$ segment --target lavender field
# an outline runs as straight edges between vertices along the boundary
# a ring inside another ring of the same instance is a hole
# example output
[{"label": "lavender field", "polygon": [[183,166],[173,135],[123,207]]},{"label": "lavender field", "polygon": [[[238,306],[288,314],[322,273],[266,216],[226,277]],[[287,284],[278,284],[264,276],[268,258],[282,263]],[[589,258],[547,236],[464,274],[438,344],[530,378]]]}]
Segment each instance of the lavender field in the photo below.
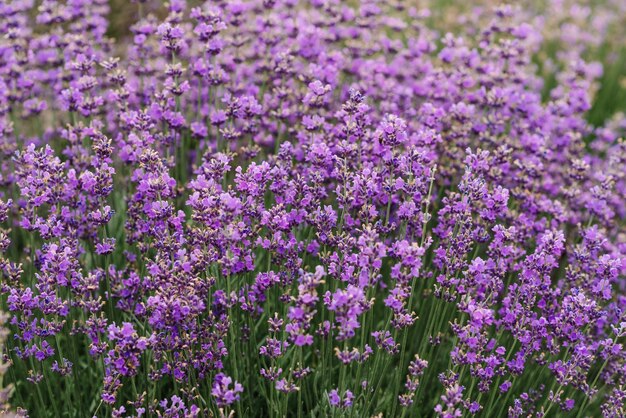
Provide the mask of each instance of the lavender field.
[{"label": "lavender field", "polygon": [[335,417],[626,417],[626,93],[626,2],[622,0],[525,0],[505,5],[493,0],[233,0],[131,0],[0,0],[0,417],[181,417]]}]

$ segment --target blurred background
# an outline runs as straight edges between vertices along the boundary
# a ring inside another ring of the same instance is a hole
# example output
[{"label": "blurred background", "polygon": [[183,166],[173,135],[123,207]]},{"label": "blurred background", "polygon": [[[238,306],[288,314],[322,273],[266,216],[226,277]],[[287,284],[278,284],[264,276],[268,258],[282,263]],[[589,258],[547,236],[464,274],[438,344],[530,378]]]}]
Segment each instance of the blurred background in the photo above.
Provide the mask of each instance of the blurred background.
[{"label": "blurred background", "polygon": [[[540,32],[548,43],[536,54],[535,61],[545,80],[544,96],[548,97],[550,91],[557,83],[554,75],[560,62],[567,60],[568,50],[572,47],[585,49],[581,54],[587,61],[601,62],[604,71],[596,88],[594,104],[588,115],[588,121],[597,126],[602,124],[609,118],[624,119],[619,113],[626,111],[626,0],[521,0],[509,4],[519,7],[528,17],[528,23]],[[461,16],[467,16],[469,11],[477,14],[505,3],[497,0],[398,0],[390,2],[395,4],[398,16],[406,16],[409,10],[427,11],[431,27],[441,33],[449,32],[458,33],[463,31],[465,26]],[[131,26],[138,20],[140,7],[144,15],[151,13],[162,18],[166,15],[165,2],[152,0],[110,0],[109,36],[120,41],[131,35]],[[357,8],[362,4],[377,3],[370,0],[328,0],[329,4],[346,5]],[[186,2],[191,6],[201,6],[205,1],[191,0]],[[307,7],[309,1],[301,1],[302,7]]]}]

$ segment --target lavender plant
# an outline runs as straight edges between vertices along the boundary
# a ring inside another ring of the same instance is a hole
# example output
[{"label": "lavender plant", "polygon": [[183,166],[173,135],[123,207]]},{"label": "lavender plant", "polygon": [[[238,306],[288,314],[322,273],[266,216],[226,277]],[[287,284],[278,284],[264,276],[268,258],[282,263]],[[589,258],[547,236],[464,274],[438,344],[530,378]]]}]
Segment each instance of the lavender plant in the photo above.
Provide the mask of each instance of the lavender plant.
[{"label": "lavender plant", "polygon": [[418,9],[402,2],[313,0],[185,1],[139,1],[122,5],[133,20],[128,36],[110,37],[108,0],[13,0],[0,3],[0,255],[2,309],[9,314],[5,380],[15,389],[10,404],[34,417],[177,417],[290,416],[299,417],[626,416],[626,385],[626,152],[624,115],[607,110],[600,120],[589,111],[602,100],[604,45],[619,53],[625,46],[611,37],[625,17],[621,1],[593,5],[567,1],[568,7],[517,8],[504,5],[463,11],[455,24],[439,18],[436,7]]}]

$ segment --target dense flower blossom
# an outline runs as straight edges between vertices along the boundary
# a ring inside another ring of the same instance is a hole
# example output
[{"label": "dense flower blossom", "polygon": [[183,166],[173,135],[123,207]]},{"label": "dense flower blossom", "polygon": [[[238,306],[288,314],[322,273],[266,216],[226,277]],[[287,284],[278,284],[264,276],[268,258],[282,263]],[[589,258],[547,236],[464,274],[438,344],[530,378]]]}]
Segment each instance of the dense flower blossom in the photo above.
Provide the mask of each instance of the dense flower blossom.
[{"label": "dense flower blossom", "polygon": [[529,7],[497,6],[488,0],[440,5],[435,2],[284,0],[129,2],[122,4],[125,26],[120,32],[110,20],[116,1],[11,0],[0,3],[0,290],[7,319],[0,313],[0,378],[0,414],[43,416],[229,417],[236,416],[547,416],[560,415],[622,417],[626,398],[626,243],[624,225],[626,214],[626,118],[606,103],[621,78],[624,1],[553,0]]}]

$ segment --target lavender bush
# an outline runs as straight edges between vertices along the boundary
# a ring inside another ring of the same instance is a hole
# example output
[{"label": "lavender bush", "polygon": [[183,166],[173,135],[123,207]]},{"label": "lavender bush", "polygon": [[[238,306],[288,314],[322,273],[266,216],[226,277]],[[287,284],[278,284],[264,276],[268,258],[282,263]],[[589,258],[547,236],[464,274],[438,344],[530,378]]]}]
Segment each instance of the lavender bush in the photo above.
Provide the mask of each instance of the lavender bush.
[{"label": "lavender bush", "polygon": [[622,98],[625,3],[566,1],[518,8],[481,2],[455,9],[410,7],[410,2],[314,0],[187,1],[124,3],[120,12],[134,20],[128,34],[108,33],[110,7],[106,0],[13,0],[0,3],[0,258],[2,309],[10,316],[0,373],[14,393],[0,392],[0,409],[34,417],[227,417],[600,416],[626,417],[626,154],[624,105],[607,97]]}]

